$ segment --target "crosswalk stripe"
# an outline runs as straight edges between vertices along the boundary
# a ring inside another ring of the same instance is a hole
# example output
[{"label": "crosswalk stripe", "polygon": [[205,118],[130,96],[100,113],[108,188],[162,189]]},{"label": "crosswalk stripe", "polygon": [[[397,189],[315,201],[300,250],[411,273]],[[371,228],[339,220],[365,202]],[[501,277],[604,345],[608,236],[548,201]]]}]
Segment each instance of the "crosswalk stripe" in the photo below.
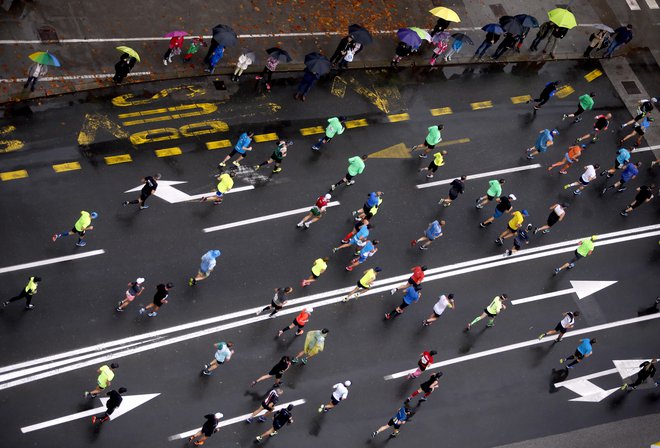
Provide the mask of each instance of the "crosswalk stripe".
[{"label": "crosswalk stripe", "polygon": [[641,9],[639,5],[636,0],[626,0],[626,2],[631,10],[639,10]]},{"label": "crosswalk stripe", "polygon": [[79,162],[75,161],[76,162],[71,162],[59,164],[52,165],[53,170],[58,173],[60,172],[64,172],[76,170],[80,170],[81,166]]},{"label": "crosswalk stripe", "polygon": [[157,157],[167,157],[171,156],[180,155],[182,154],[182,150],[178,147],[172,147],[170,148],[156,149],[154,152]]},{"label": "crosswalk stripe", "polygon": [[387,116],[389,121],[389,122],[393,122],[406,121],[410,119],[410,117],[408,113],[403,113],[399,114],[392,114]]},{"label": "crosswalk stripe", "polygon": [[128,154],[120,154],[122,155],[110,156],[104,157],[105,161],[107,165],[111,165],[125,163],[132,162],[132,157]]},{"label": "crosswalk stripe", "polygon": [[6,181],[24,178],[28,177],[28,173],[27,170],[15,170],[17,171],[4,172],[0,173],[0,178],[2,181]]},{"label": "crosswalk stripe", "polygon": [[660,7],[657,2],[656,0],[645,0],[646,3],[650,9],[660,9]]}]

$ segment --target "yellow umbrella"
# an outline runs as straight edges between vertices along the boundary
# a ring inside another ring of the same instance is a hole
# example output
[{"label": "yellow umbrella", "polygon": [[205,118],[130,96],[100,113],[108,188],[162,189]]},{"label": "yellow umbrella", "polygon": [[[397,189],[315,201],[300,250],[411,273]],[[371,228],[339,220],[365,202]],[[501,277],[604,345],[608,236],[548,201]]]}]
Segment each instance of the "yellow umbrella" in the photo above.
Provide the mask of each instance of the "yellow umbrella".
[{"label": "yellow umbrella", "polygon": [[557,8],[548,12],[548,16],[551,22],[555,23],[557,26],[570,29],[576,27],[577,23],[575,17],[572,12],[562,8]]},{"label": "yellow umbrella", "polygon": [[126,53],[130,56],[135,58],[139,63],[140,59],[139,55],[136,51],[129,47],[125,46],[118,46],[120,47],[116,47],[116,49],[122,52]]},{"label": "yellow umbrella", "polygon": [[457,13],[450,9],[445,7],[435,7],[428,12],[435,16],[451,22],[460,22],[460,19]]}]

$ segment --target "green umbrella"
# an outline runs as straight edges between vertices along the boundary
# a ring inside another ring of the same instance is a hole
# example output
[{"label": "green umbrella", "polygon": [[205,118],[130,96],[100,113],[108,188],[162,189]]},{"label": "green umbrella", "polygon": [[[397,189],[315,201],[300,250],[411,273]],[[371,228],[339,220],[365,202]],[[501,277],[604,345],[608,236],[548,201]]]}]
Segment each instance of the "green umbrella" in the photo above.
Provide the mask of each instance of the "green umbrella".
[{"label": "green umbrella", "polygon": [[138,53],[136,51],[129,47],[125,46],[118,46],[120,47],[116,47],[116,49],[122,52],[126,53],[131,57],[135,58],[139,63],[140,61],[140,57]]},{"label": "green umbrella", "polygon": [[561,8],[557,8],[548,12],[548,16],[551,22],[555,24],[560,27],[571,29],[577,26],[577,22],[573,13],[566,9]]},{"label": "green umbrella", "polygon": [[58,59],[53,55],[47,51],[41,51],[30,54],[29,57],[30,59],[40,64],[53,66],[60,67],[61,65]]},{"label": "green umbrella", "polygon": [[426,40],[431,43],[431,38],[430,34],[426,31],[417,27],[409,27],[409,29],[415,32],[422,40]]}]

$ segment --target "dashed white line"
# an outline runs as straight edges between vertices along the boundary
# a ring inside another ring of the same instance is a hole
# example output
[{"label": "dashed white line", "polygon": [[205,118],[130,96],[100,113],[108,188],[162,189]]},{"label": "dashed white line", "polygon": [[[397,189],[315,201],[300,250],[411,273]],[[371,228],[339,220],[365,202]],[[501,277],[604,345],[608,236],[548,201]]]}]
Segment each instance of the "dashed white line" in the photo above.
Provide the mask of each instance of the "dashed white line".
[{"label": "dashed white line", "polygon": [[[530,170],[540,168],[541,166],[539,163],[530,165],[499,170],[492,171],[483,173],[471,174],[466,175],[468,180],[486,177],[495,176],[503,174],[512,173]],[[420,189],[429,188],[441,185],[450,184],[457,177],[453,177],[448,179],[416,185],[416,188]]]},{"label": "dashed white line", "polygon": [[0,274],[22,270],[59,263],[81,259],[103,254],[106,252],[102,249],[92,251],[48,259],[0,268]]}]

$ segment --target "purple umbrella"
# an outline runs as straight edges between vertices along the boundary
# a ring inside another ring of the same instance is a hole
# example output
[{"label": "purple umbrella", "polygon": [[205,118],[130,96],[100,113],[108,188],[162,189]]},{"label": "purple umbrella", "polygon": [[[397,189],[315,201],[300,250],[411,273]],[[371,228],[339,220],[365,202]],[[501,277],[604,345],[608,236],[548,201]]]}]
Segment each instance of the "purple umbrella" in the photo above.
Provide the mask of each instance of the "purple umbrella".
[{"label": "purple umbrella", "polygon": [[414,48],[418,47],[422,44],[422,40],[420,36],[415,31],[408,28],[402,28],[397,31],[397,35],[400,41]]}]

